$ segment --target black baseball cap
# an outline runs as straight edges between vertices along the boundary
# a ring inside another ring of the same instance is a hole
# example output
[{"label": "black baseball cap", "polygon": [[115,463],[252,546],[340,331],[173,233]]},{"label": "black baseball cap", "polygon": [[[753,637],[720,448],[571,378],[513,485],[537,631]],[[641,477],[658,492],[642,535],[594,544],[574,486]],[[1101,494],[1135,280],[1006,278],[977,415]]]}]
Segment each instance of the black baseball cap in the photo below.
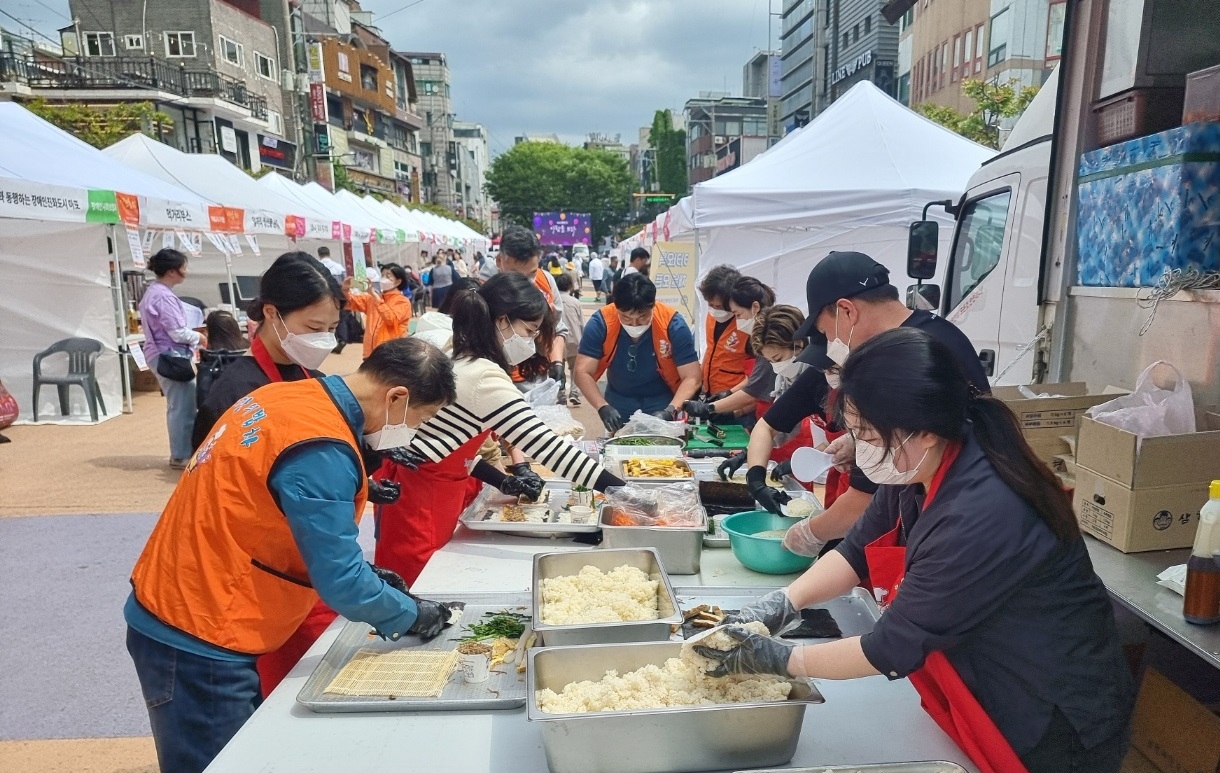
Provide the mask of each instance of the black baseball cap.
[{"label": "black baseball cap", "polygon": [[808,315],[806,321],[795,333],[796,337],[808,337],[813,346],[820,345],[825,351],[826,339],[816,328],[816,319],[822,310],[840,299],[849,298],[869,290],[889,284],[889,273],[887,268],[867,255],[859,252],[843,251],[831,253],[812,268],[808,276],[806,290]]},{"label": "black baseball cap", "polygon": [[795,357],[796,361],[809,365],[819,371],[824,371],[836,364],[827,356],[827,343],[825,339],[819,336],[819,340],[812,341]]}]

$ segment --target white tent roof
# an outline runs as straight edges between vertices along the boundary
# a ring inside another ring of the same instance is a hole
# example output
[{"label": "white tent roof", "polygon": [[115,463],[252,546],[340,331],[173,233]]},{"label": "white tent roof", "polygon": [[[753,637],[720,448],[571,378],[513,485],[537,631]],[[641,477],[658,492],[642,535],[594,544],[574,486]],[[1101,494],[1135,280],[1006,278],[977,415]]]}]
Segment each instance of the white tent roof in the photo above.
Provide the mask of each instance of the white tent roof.
[{"label": "white tent roof", "polygon": [[351,227],[352,240],[363,243],[368,241],[371,228],[377,227],[377,222],[362,208],[354,206],[351,202],[330,192],[316,182],[312,181],[301,186],[301,192],[317,204],[317,208],[340,220]]},{"label": "white tent roof", "polygon": [[[0,134],[4,139],[0,144],[0,177],[14,193],[36,192],[41,195],[61,199],[86,200],[88,190],[114,191],[143,197],[142,220],[147,225],[167,225],[165,208],[172,207],[188,215],[192,222],[179,227],[207,226],[206,202],[189,191],[119,163],[102,152],[12,102],[0,102]],[[85,221],[85,212],[59,207],[26,207],[28,216],[39,219]]]},{"label": "white tent roof", "polygon": [[753,228],[813,227],[822,224],[887,223],[895,216],[908,220],[908,213],[896,205],[960,195],[969,177],[994,151],[968,140],[912,112],[866,81],[856,85],[802,130],[736,170],[694,186],[692,216],[694,227],[746,226]]},{"label": "white tent roof", "polygon": [[365,213],[366,221],[378,229],[393,230],[402,227],[397,218],[393,218],[376,206],[372,206],[367,202],[371,201],[375,204],[375,200],[368,200],[345,190],[339,190],[334,194],[336,199],[346,202],[356,211],[361,211]]},{"label": "white tent roof", "polygon": [[[285,198],[298,203],[304,210],[317,212],[328,222],[341,225],[345,222],[338,212],[333,210],[333,201],[315,201],[309,194],[302,185],[278,173],[265,174],[257,180],[258,184]],[[333,234],[328,236],[319,238],[332,238]]]}]

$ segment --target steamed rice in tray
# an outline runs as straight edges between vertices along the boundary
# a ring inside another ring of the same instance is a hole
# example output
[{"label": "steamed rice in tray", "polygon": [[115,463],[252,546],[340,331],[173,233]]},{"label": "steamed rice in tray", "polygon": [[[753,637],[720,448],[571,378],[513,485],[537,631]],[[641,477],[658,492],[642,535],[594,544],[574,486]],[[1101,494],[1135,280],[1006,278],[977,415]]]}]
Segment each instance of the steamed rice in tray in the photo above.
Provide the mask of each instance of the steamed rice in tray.
[{"label": "steamed rice in tray", "polygon": [[565,625],[652,620],[659,619],[658,603],[659,581],[650,579],[646,573],[635,567],[623,565],[604,573],[596,567],[584,566],[577,575],[543,579],[541,583],[542,604],[541,611],[542,622],[547,625]]}]

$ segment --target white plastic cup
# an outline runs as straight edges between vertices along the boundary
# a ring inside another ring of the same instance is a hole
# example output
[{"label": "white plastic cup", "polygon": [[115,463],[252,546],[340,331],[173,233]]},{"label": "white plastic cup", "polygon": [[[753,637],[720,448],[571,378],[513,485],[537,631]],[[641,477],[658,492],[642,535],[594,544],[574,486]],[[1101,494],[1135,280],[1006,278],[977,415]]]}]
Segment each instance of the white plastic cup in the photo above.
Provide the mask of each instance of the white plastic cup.
[{"label": "white plastic cup", "polygon": [[459,653],[458,665],[462,673],[463,682],[473,684],[488,681],[490,669],[489,665],[490,659],[487,654],[465,654]]}]

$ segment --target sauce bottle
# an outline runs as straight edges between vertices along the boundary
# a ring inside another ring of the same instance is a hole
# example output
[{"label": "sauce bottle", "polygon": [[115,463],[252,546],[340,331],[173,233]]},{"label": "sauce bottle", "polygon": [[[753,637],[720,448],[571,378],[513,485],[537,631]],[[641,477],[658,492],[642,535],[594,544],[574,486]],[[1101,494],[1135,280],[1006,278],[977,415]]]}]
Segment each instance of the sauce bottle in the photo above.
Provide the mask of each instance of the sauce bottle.
[{"label": "sauce bottle", "polygon": [[1210,482],[1209,500],[1202,509],[1196,535],[1187,567],[1183,615],[1186,621],[1195,624],[1213,624],[1220,621],[1220,523],[1220,480]]}]

